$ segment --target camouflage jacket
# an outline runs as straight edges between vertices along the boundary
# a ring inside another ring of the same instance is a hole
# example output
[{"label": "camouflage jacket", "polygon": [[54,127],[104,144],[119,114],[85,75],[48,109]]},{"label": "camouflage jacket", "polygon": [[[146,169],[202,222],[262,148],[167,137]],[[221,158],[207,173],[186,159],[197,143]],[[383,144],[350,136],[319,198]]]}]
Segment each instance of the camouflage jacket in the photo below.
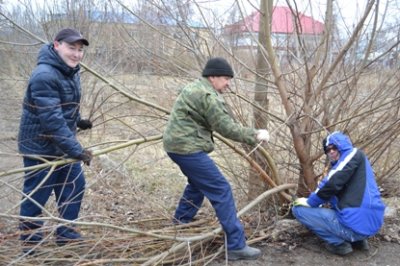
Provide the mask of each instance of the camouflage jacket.
[{"label": "camouflage jacket", "polygon": [[168,152],[183,154],[188,154],[201,151],[210,152],[214,150],[213,131],[217,132],[223,136],[232,140],[249,144],[254,145],[256,141],[255,136],[257,131],[253,128],[244,127],[235,122],[228,112],[224,100],[217,91],[216,92],[206,78],[202,78],[186,86],[179,95],[176,100],[165,130],[163,136],[164,149]]}]

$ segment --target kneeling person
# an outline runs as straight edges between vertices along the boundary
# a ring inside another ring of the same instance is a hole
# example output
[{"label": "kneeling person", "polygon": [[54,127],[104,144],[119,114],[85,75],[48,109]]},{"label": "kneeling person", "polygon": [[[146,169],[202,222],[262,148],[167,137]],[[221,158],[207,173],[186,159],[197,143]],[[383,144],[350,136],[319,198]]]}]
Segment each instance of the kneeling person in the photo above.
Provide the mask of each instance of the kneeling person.
[{"label": "kneeling person", "polygon": [[[368,244],[367,239],[377,233],[382,226],[385,206],[381,200],[380,194],[377,186],[372,168],[368,159],[364,153],[353,146],[349,138],[341,132],[334,132],[327,137],[323,142],[324,150],[329,159],[331,164],[331,168],[327,175],[322,180],[315,191],[310,194],[309,198],[299,198],[294,201],[294,205],[292,212],[299,222],[303,224],[321,238],[326,241],[326,246],[327,250],[335,254],[344,255],[351,253],[354,247],[356,249],[368,250]],[[325,208],[319,207],[327,202],[333,208]]]}]

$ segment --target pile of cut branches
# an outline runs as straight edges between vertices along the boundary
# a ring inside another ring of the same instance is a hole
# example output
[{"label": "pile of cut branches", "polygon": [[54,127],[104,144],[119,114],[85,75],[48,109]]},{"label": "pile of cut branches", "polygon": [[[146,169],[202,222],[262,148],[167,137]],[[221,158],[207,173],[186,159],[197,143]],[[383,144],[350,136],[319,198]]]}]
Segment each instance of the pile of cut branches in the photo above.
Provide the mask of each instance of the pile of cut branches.
[{"label": "pile of cut branches", "polygon": [[[31,247],[34,253],[29,255],[23,253],[21,243],[18,239],[18,233],[5,234],[1,236],[0,253],[0,263],[12,265],[78,265],[124,264],[157,265],[170,264],[174,265],[199,264],[204,265],[218,258],[224,258],[225,249],[223,232],[217,220],[209,217],[203,217],[191,223],[175,225],[171,220],[164,218],[157,218],[135,221],[135,227],[118,226],[113,224],[79,221],[74,223],[81,231],[83,235],[89,237],[82,241],[60,246],[56,246],[52,227],[43,228],[45,237],[41,243]],[[256,243],[270,237],[276,237],[276,233],[272,229],[261,226],[252,227],[251,216],[246,216],[245,226],[249,237],[248,243]],[[294,184],[285,184],[266,191],[238,212],[238,216],[243,216],[265,199],[279,192],[294,188]],[[51,217],[47,220],[68,224],[66,220]],[[18,219],[11,215],[1,214],[1,219],[5,218]],[[43,221],[47,217],[41,217]]]}]

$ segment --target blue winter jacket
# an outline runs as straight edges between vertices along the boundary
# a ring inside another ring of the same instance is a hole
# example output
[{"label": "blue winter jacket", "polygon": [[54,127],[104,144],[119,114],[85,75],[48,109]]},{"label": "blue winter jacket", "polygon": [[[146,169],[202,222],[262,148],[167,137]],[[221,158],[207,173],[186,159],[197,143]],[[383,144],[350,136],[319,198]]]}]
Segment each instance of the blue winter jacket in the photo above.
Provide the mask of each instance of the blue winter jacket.
[{"label": "blue winter jacket", "polygon": [[42,47],[38,56],[38,63],[31,76],[26,92],[23,103],[23,109],[20,124],[18,140],[19,150],[22,154],[32,154],[44,156],[65,156],[79,159],[83,151],[82,147],[76,138],[76,134],[77,122],[80,120],[79,107],[81,95],[79,66],[72,68],[65,64],[53,48],[53,44],[47,44]]},{"label": "blue winter jacket", "polygon": [[333,163],[330,172],[323,178],[315,192],[312,192],[307,201],[311,207],[317,207],[323,203],[328,202],[336,202],[334,208],[337,213],[340,223],[360,234],[371,236],[377,233],[383,224],[385,206],[381,200],[380,194],[375,179],[374,173],[369,161],[364,153],[353,146],[349,138],[341,132],[334,132],[327,137],[325,146],[331,145],[335,145],[340,153],[340,157],[338,161]]}]

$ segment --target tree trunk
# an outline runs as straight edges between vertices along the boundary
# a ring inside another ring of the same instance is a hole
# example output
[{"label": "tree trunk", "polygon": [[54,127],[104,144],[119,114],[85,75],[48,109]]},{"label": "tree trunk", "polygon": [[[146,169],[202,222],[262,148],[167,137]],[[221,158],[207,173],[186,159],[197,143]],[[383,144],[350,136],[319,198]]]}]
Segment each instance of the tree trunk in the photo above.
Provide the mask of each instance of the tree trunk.
[{"label": "tree trunk", "polygon": [[[258,40],[260,44],[258,47],[257,57],[256,74],[257,72],[254,99],[257,105],[261,106],[265,110],[269,110],[269,103],[267,90],[268,86],[267,82],[270,68],[269,67],[265,52],[266,36],[266,27],[270,27],[270,23],[272,15],[272,0],[262,0],[260,4],[260,20]],[[257,174],[251,172],[249,179],[249,199],[252,199],[264,191],[268,189],[267,184],[262,181]],[[255,128],[261,128],[268,129],[268,118],[266,114],[259,109],[254,108],[254,112]],[[256,151],[252,156],[255,161],[271,176],[271,174],[268,165],[264,160],[260,160]],[[266,10],[266,5],[269,5],[271,12],[267,13]]]}]

